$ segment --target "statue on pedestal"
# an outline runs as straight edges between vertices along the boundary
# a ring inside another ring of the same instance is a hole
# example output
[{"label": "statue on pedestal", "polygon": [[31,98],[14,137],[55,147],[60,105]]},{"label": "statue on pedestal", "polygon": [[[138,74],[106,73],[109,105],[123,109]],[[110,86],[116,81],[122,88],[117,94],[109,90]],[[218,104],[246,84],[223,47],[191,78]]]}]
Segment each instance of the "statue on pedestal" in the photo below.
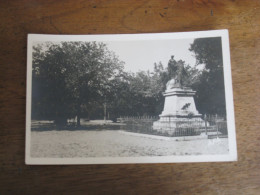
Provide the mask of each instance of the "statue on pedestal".
[{"label": "statue on pedestal", "polygon": [[167,82],[166,86],[166,90],[163,94],[165,98],[164,104],[164,108],[160,116],[159,120],[153,123],[153,128],[154,130],[172,135],[178,134],[179,129],[179,125],[185,126],[193,124],[197,124],[199,122],[204,122],[201,118],[201,114],[197,111],[196,106],[194,100],[194,96],[196,92],[189,88],[183,86],[183,76],[187,74],[184,68],[184,62],[180,60],[177,64],[173,58],[168,62],[172,66],[171,70],[176,70],[169,73],[176,76]]}]

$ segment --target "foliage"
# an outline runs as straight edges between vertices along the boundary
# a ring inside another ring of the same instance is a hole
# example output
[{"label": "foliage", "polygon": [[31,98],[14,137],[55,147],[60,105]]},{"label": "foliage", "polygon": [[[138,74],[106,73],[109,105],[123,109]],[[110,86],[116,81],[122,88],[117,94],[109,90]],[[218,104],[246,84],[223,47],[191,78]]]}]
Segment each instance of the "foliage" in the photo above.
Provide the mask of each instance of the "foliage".
[{"label": "foliage", "polygon": [[203,64],[205,67],[200,77],[198,82],[193,82],[192,86],[197,92],[196,98],[195,98],[198,108],[201,113],[218,114],[224,115],[226,114],[224,82],[223,67],[222,51],[221,42],[221,37],[215,37],[213,38],[199,38],[194,40],[193,44],[191,44],[190,51],[194,52],[197,62],[196,60],[197,65]]},{"label": "foliage", "polygon": [[91,106],[90,102],[99,104],[110,89],[110,80],[121,73],[123,63],[117,59],[117,58],[112,52],[108,51],[105,45],[101,43],[91,42],[62,42],[59,44],[39,44],[33,48],[33,83],[32,112],[32,116],[44,118],[54,119],[57,124],[64,125],[66,122],[67,118],[69,118],[77,116],[78,121],[77,122],[80,126],[80,119],[82,115],[87,114],[88,110]]},{"label": "foliage", "polygon": [[113,85],[113,89],[109,95],[108,102],[109,110],[112,115],[116,117],[125,116],[138,116],[159,114],[161,112],[161,108],[163,103],[162,95],[163,87],[161,80],[160,82],[161,77],[157,74],[152,74],[149,72],[141,71],[134,74],[129,73],[125,73],[120,77],[115,78],[117,79],[112,80]]}]

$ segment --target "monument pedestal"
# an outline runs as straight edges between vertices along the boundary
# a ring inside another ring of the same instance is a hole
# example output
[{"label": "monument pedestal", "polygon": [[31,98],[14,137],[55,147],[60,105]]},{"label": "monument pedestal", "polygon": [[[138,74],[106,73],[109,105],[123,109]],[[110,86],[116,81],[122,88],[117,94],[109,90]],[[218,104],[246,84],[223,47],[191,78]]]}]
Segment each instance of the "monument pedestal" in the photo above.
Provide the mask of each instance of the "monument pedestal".
[{"label": "monument pedestal", "polygon": [[194,100],[194,96],[196,92],[189,88],[173,87],[174,88],[167,89],[164,94],[165,98],[164,108],[161,114],[159,120],[153,123],[153,129],[159,132],[166,133],[172,135],[180,136],[182,135],[181,131],[190,131],[190,134],[196,133],[196,130],[204,126],[204,122],[201,118],[201,114],[197,111]]}]

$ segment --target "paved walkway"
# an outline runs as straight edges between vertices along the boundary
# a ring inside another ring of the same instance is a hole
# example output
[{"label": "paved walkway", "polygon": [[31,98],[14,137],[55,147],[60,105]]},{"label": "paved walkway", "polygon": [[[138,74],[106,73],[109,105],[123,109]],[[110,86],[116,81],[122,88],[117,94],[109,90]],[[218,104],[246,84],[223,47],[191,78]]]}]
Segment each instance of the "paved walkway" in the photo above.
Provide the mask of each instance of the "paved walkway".
[{"label": "paved walkway", "polygon": [[31,132],[31,153],[32,157],[107,157],[124,157],[147,156],[158,156],[181,155],[217,154],[224,154],[228,153],[228,138],[217,139],[206,139],[185,141],[167,140],[156,139],[151,137],[135,136],[121,133],[118,131],[47,131],[45,132]]}]

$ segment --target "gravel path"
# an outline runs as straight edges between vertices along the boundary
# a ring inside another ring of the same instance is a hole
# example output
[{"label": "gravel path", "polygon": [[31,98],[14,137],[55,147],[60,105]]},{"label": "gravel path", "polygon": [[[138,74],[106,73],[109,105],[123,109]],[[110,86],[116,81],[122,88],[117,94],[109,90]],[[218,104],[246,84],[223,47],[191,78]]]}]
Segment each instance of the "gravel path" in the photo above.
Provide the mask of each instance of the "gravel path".
[{"label": "gravel path", "polygon": [[31,132],[31,156],[34,157],[77,157],[123,157],[146,156],[158,156],[181,155],[211,154],[224,154],[228,153],[228,140],[227,138],[208,140],[210,139],[186,141],[162,140],[143,137],[133,136],[121,133],[117,131],[47,131],[43,132]]}]

